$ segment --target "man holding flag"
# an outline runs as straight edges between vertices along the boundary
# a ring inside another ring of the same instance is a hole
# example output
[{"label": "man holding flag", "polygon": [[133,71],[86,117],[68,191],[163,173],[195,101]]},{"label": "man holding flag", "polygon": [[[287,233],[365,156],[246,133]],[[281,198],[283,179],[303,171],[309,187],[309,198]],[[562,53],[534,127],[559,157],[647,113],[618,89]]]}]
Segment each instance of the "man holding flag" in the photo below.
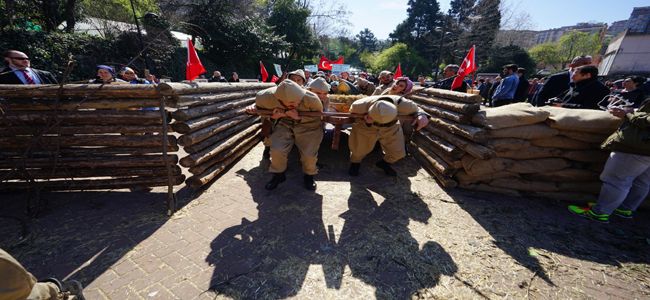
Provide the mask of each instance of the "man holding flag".
[{"label": "man holding flag", "polygon": [[466,93],[468,89],[468,85],[464,80],[465,77],[477,70],[477,67],[475,61],[475,45],[470,50],[460,66],[453,64],[447,65],[443,71],[444,78],[436,83],[435,83],[433,87],[442,89],[446,89]]}]

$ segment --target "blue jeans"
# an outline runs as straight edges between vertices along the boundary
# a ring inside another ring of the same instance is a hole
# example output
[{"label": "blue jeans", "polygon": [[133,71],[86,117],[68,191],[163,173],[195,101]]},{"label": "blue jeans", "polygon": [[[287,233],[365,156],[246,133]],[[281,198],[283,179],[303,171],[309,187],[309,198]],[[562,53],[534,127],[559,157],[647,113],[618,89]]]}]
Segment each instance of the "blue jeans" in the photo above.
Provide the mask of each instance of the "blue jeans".
[{"label": "blue jeans", "polygon": [[603,183],[597,204],[593,207],[593,211],[598,214],[610,214],[617,208],[635,211],[647,196],[650,189],[650,156],[639,155],[619,152],[612,152],[600,176]]}]

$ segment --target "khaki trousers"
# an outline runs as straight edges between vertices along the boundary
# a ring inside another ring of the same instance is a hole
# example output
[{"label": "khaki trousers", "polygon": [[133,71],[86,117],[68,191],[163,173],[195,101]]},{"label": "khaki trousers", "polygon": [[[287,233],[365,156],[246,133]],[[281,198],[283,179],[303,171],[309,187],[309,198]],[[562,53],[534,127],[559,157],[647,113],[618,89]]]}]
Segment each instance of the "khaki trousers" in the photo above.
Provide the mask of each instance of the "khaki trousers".
[{"label": "khaki trousers", "polygon": [[36,278],[30,273],[17,261],[8,253],[0,248],[0,300],[13,300],[17,299],[40,300],[54,300],[63,299],[59,289],[54,283],[48,282],[45,283],[37,282]]},{"label": "khaki trousers", "polygon": [[323,132],[321,122],[313,123],[289,125],[281,121],[275,127],[271,136],[271,150],[270,148],[271,162],[269,172],[274,173],[282,173],[286,171],[287,166],[288,156],[294,144],[298,148],[304,174],[309,175],[316,175],[318,171],[316,164],[319,147],[323,138]]},{"label": "khaki trousers", "polygon": [[400,121],[389,127],[369,126],[364,122],[355,122],[352,127],[349,139],[349,146],[351,154],[350,159],[351,163],[360,163],[366,155],[372,151],[378,140],[384,153],[384,160],[389,163],[393,163],[405,157],[405,143]]}]

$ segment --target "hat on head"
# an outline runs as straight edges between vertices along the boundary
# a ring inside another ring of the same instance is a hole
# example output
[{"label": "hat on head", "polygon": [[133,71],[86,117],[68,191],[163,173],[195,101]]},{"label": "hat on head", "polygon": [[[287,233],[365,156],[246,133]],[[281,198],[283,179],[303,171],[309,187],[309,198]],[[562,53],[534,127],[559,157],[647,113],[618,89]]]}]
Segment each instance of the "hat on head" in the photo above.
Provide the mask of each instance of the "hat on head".
[{"label": "hat on head", "polygon": [[361,76],[366,76],[367,78],[368,74],[367,72],[362,72],[358,75]]},{"label": "hat on head", "polygon": [[379,99],[369,107],[368,114],[374,121],[380,124],[385,124],[391,122],[395,120],[397,116],[397,108],[392,102],[379,100],[383,98],[379,98]]},{"label": "hat on head", "polygon": [[296,75],[300,77],[306,82],[306,77],[304,71],[299,69],[300,70],[291,71],[293,72],[288,73],[288,75]]},{"label": "hat on head", "polygon": [[394,74],[390,71],[386,70],[382,71],[381,71],[379,75],[379,77],[391,75]]},{"label": "hat on head", "polygon": [[113,67],[106,65],[97,65],[97,69],[103,69],[109,72],[113,75],[115,75],[115,72]]},{"label": "hat on head", "polygon": [[277,87],[274,96],[280,100],[285,103],[299,103],[305,95],[307,91],[302,87],[298,84],[290,80],[283,80]]},{"label": "hat on head", "polygon": [[406,87],[403,93],[409,93],[412,89],[414,84],[413,83],[408,77],[400,77],[396,79],[396,83],[400,82],[401,81],[405,81],[406,83]]},{"label": "hat on head", "polygon": [[308,85],[309,90],[310,89],[315,90],[323,92],[329,92],[331,87],[326,81],[323,77],[319,77],[315,79]]}]

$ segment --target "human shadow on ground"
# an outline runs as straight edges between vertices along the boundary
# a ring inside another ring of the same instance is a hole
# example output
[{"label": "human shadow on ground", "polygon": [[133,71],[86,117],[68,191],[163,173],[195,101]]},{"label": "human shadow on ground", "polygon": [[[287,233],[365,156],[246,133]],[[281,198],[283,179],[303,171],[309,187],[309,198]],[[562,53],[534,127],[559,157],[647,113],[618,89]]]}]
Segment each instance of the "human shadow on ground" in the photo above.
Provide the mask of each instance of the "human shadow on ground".
[{"label": "human shadow on ground", "polygon": [[546,199],[528,198],[517,198],[481,192],[455,190],[449,192],[450,196],[482,226],[494,239],[494,245],[551,285],[556,285],[540,262],[541,256],[533,247],[577,259],[621,267],[621,263],[650,263],[650,245],[646,240],[650,227],[647,211],[643,211],[633,220],[624,220],[612,215],[610,224],[602,224],[572,215],[567,209],[568,203]]},{"label": "human shadow on ground", "polygon": [[[169,220],[165,213],[165,205],[166,193],[153,192],[147,193],[112,190],[108,191],[60,192],[42,193],[39,198],[47,200],[38,217],[26,218],[24,201],[26,195],[22,193],[0,193],[0,205],[3,215],[17,217],[26,221],[28,235],[22,239],[21,223],[13,218],[0,218],[0,246],[16,258],[24,267],[38,278],[55,277],[61,279],[66,277],[80,281],[84,286],[88,285],[155,232]],[[146,251],[137,251],[134,255],[139,256],[158,251],[163,252],[178,246],[174,243],[184,242],[180,240],[157,244]],[[179,200],[179,208],[186,204],[187,200]],[[181,198],[186,199],[186,191],[180,191]],[[130,270],[120,270],[126,273]]]},{"label": "human shadow on ground", "polygon": [[[422,248],[411,234],[408,227],[410,220],[427,223],[432,215],[426,204],[417,194],[412,192],[408,178],[417,172],[418,167],[413,162],[396,166],[401,175],[396,178],[386,177],[381,170],[374,167],[374,162],[381,156],[376,152],[364,162],[361,176],[351,180],[347,174],[347,144],[343,136],[340,151],[321,151],[319,160],[325,165],[317,177],[317,181],[350,181],[350,192],[347,200],[348,210],[340,216],[345,220],[340,236],[336,237],[333,225],[323,224],[323,198],[320,194],[304,190],[302,186],[302,176],[296,153],[291,153],[287,180],[274,191],[264,191],[264,183],[271,177],[266,171],[267,164],[263,162],[253,169],[236,171],[249,185],[253,199],[258,205],[258,219],[253,221],[245,219],[238,225],[228,228],[213,240],[210,253],[206,260],[215,267],[210,290],[235,298],[284,298],[294,296],[303,288],[308,270],[311,265],[321,265],[326,288],[341,289],[346,268],[350,268],[352,276],[373,287],[377,298],[391,298],[404,299],[435,286],[442,274],[453,275],[457,271],[457,267],[447,252],[436,241],[427,241]],[[345,201],[345,199],[331,199],[326,201]],[[325,140],[321,148],[330,146]],[[376,200],[372,193],[379,195]]]}]

